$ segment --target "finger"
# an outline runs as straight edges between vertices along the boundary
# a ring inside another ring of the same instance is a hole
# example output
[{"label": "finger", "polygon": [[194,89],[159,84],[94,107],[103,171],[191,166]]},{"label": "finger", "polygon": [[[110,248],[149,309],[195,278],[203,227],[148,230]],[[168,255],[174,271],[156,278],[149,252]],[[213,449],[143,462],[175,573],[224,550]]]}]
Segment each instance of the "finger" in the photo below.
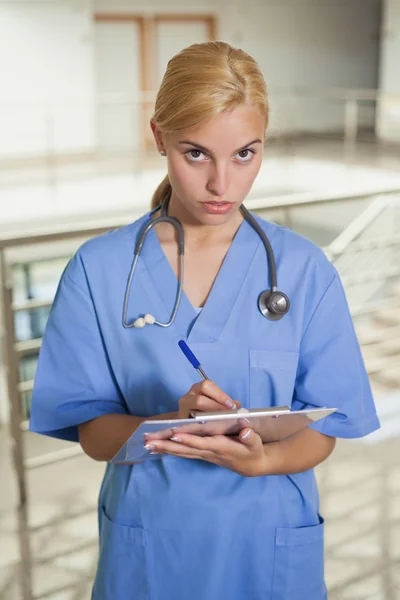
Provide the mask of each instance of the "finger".
[{"label": "finger", "polygon": [[192,385],[191,392],[202,396],[206,396],[217,403],[229,408],[233,408],[234,404],[233,400],[224,392],[211,380],[205,380]]},{"label": "finger", "polygon": [[[239,442],[236,437],[232,437],[224,435],[201,436],[193,435],[178,432],[170,439],[177,445],[182,444],[184,447],[191,448],[195,451],[200,453],[205,457],[211,455],[215,457],[224,457],[231,460],[246,455],[248,451],[243,448],[244,445]],[[161,448],[165,442],[162,442]]]},{"label": "finger", "polygon": [[175,456],[180,458],[184,458],[194,460],[200,460],[208,462],[213,464],[222,465],[222,463],[218,457],[215,454],[211,453],[208,455],[198,455],[182,453],[175,452],[169,451],[171,452],[161,452],[159,453],[155,452],[150,454],[153,454],[163,456]]},{"label": "finger", "polygon": [[[192,447],[182,443],[178,443],[174,441],[168,442],[152,442],[150,445],[146,444],[145,448],[151,452],[155,452],[164,453],[170,454],[178,456],[187,456],[200,458],[204,458],[213,454],[212,451],[201,448]],[[192,437],[197,437],[195,436],[189,436]]]},{"label": "finger", "polygon": [[206,452],[218,453],[224,445],[224,435],[206,436],[192,435],[179,432],[173,435],[170,439],[176,444],[181,444],[185,446],[199,451]]},{"label": "finger", "polygon": [[238,438],[240,440],[241,444],[245,446],[250,448],[254,447],[255,448],[262,445],[262,441],[259,435],[255,433],[253,429],[249,428],[245,428],[239,433]]},{"label": "finger", "polygon": [[[197,395],[193,397],[194,403],[194,408],[191,410],[197,410],[203,412],[208,412],[227,411],[228,406],[220,403],[204,395]],[[233,406],[229,406],[229,409],[236,408],[235,403]]]}]

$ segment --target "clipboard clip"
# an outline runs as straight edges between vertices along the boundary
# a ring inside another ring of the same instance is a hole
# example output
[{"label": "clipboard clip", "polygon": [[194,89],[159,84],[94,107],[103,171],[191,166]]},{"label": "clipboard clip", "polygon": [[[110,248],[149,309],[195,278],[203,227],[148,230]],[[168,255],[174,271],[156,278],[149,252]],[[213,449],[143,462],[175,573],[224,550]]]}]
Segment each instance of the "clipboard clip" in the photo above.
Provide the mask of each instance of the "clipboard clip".
[{"label": "clipboard clip", "polygon": [[231,409],[228,411],[216,411],[211,413],[209,412],[195,411],[191,411],[189,414],[189,418],[200,419],[205,416],[216,415],[223,417],[227,416],[231,416],[232,414],[236,414],[240,415],[245,414],[250,412],[250,410],[242,407],[242,408]]},{"label": "clipboard clip", "polygon": [[[232,409],[228,411],[216,411],[212,412],[192,411],[189,414],[189,418],[199,419],[211,416],[215,417],[217,416],[223,418],[228,416],[237,415],[245,417],[245,415],[251,415],[253,412],[258,414],[263,413],[278,412],[282,414],[286,414],[291,411],[289,406],[274,406],[270,407],[256,409],[247,409],[243,407],[238,409]],[[275,417],[281,416],[280,414],[276,414]]]}]

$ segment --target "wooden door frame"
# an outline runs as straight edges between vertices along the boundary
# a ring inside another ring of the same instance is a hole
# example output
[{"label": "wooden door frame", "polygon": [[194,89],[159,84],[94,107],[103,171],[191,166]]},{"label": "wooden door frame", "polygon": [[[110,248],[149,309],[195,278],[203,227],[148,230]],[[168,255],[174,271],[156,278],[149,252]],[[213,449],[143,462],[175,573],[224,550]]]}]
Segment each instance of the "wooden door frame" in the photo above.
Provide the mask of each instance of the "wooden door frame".
[{"label": "wooden door frame", "polygon": [[[94,13],[94,23],[130,23],[138,25],[140,54],[139,55],[139,68],[140,92],[143,96],[147,91],[152,89],[152,79],[153,81],[152,70],[153,56],[149,56],[148,50],[151,45],[148,38],[148,28],[147,20],[144,16],[130,13]],[[140,116],[139,121],[140,132],[139,149],[143,150],[146,149],[148,136],[145,125],[146,121],[146,116],[148,112],[149,108],[145,102],[141,102],[139,112]]]},{"label": "wooden door frame", "polygon": [[[156,28],[159,23],[172,22],[179,23],[186,22],[188,23],[199,22],[207,23],[208,40],[215,40],[217,35],[217,18],[211,14],[163,13],[148,15],[129,13],[94,13],[94,23],[104,22],[125,23],[137,23],[139,30],[139,35],[140,55],[139,60],[140,82],[140,91],[142,95],[155,92],[157,83],[156,70],[156,53],[157,35]],[[143,150],[148,150],[154,146],[154,142],[150,130],[148,123],[153,107],[153,101],[148,102],[144,101],[141,106],[141,141],[140,145]]]},{"label": "wooden door frame", "polygon": [[198,14],[176,13],[155,14],[153,18],[156,24],[163,22],[204,22],[207,24],[208,32],[208,40],[215,40],[217,36],[217,21],[216,17],[210,14]]},{"label": "wooden door frame", "polygon": [[146,21],[145,17],[141,15],[120,13],[122,14],[114,13],[94,13],[94,20],[96,22],[133,23],[137,24],[139,29],[139,33],[140,55],[139,59],[140,63],[139,69],[140,75],[140,88],[143,93],[148,88],[148,76],[149,72],[148,63],[149,58],[147,54],[146,33]]},{"label": "wooden door frame", "polygon": [[[160,23],[205,23],[207,27],[207,36],[208,40],[215,40],[217,33],[217,20],[215,16],[211,14],[199,14],[177,13],[157,13],[152,16],[153,22],[153,38],[152,53],[153,67],[152,65],[153,88],[156,88],[157,84],[156,63],[156,53],[158,40],[157,27]],[[145,142],[146,150],[154,143],[149,136]]]}]

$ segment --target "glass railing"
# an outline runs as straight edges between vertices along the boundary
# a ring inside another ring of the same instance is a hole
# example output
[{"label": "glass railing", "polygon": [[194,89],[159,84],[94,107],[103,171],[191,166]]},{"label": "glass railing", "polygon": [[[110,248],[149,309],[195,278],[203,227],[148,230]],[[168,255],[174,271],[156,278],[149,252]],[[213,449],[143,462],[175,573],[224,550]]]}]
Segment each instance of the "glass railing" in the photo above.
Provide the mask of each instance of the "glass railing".
[{"label": "glass railing", "polygon": [[385,198],[379,197],[370,204],[334,241],[327,250],[330,259],[334,262],[340,273],[345,286],[347,296],[354,318],[369,314],[383,303],[391,302],[397,298],[396,284],[400,276],[400,194],[391,194]]},{"label": "glass railing", "polygon": [[[26,598],[30,598],[28,575],[32,558],[27,540],[28,516],[27,470],[40,467],[81,453],[79,445],[57,446],[48,453],[31,457],[26,451],[25,432],[29,416],[31,394],[42,337],[59,279],[73,252],[84,240],[131,221],[140,215],[130,212],[112,216],[72,225],[57,223],[56,233],[50,226],[0,239],[0,292],[3,320],[4,356],[14,453],[13,458],[19,497],[18,526],[22,563],[21,573],[25,573]],[[387,269],[400,268],[400,255],[398,251],[398,194],[386,192],[379,195],[375,193],[345,197],[303,195],[299,198],[291,197],[254,199],[246,203],[248,208],[261,215],[304,234],[323,246],[329,258],[334,261],[344,279],[346,290],[358,285],[361,271],[373,274],[376,287],[373,295],[368,295],[368,304],[383,294],[390,279]],[[332,240],[332,230],[322,237],[318,226],[313,227],[300,215],[310,209],[332,211],[333,207],[342,212],[344,205],[357,207],[357,218],[349,224],[339,236]],[[388,265],[387,252],[391,254],[392,260]]]}]

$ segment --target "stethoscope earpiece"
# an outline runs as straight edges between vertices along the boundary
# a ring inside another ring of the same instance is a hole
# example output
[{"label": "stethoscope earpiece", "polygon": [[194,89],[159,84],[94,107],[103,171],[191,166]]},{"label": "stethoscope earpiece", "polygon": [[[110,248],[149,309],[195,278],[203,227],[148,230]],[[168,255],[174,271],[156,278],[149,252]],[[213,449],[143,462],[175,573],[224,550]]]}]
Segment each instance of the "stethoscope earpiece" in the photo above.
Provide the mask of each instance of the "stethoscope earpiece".
[{"label": "stethoscope earpiece", "polygon": [[156,319],[151,314],[147,314],[143,317],[141,317],[135,320],[133,324],[133,327],[137,328],[141,328],[148,324],[152,325],[153,324],[155,323]]},{"label": "stethoscope earpiece", "polygon": [[261,293],[258,299],[258,307],[262,314],[268,319],[272,321],[278,321],[289,311],[290,305],[289,298],[284,293],[279,291],[266,290]]}]

